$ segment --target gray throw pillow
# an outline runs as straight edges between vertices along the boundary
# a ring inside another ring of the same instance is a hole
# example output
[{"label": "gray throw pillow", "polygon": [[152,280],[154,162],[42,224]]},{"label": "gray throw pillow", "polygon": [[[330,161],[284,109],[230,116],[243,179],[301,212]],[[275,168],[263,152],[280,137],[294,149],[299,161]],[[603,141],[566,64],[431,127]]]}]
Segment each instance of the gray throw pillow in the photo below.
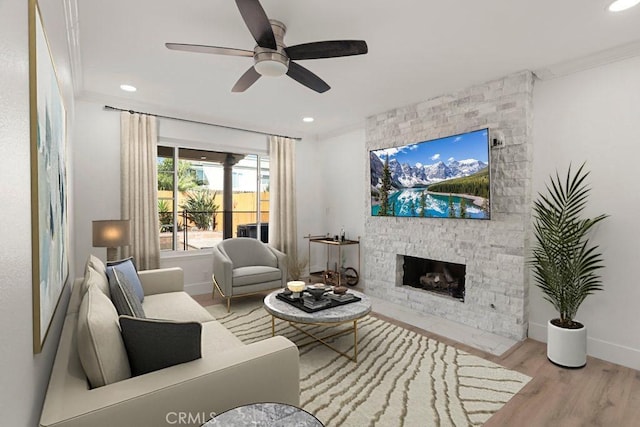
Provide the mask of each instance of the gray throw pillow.
[{"label": "gray throw pillow", "polygon": [[108,277],[110,272],[115,266],[124,274],[131,285],[140,302],[143,302],[144,297],[144,293],[141,282],[139,278],[135,264],[133,259],[134,258],[130,257],[125,259],[114,261],[107,262],[106,271]]},{"label": "gray throw pillow", "polygon": [[111,295],[111,299],[119,315],[125,315],[144,318],[145,314],[142,305],[134,291],[132,286],[125,275],[125,274],[120,271],[118,267],[114,267],[107,273],[109,277],[109,286]]},{"label": "gray throw pillow", "polygon": [[120,316],[119,320],[122,336],[124,342],[133,376],[141,375],[161,369],[201,358],[201,324],[197,322],[178,322],[166,320],[148,319],[143,319],[127,316]]}]

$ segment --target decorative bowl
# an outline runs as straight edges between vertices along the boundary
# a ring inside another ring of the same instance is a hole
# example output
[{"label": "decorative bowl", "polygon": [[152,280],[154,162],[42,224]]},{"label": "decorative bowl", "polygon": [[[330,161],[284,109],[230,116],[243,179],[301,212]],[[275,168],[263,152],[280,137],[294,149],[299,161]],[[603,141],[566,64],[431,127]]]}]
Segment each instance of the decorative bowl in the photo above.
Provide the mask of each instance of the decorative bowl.
[{"label": "decorative bowl", "polygon": [[312,286],[307,287],[306,291],[309,293],[317,300],[321,299],[322,297],[328,290],[325,286],[321,285],[320,286],[316,285],[312,285]]},{"label": "decorative bowl", "polygon": [[334,294],[340,295],[346,293],[347,289],[345,286],[336,286],[332,288],[334,289],[333,290]]},{"label": "decorative bowl", "polygon": [[289,290],[295,293],[299,293],[303,291],[304,290],[306,285],[304,281],[290,281],[286,283]]}]

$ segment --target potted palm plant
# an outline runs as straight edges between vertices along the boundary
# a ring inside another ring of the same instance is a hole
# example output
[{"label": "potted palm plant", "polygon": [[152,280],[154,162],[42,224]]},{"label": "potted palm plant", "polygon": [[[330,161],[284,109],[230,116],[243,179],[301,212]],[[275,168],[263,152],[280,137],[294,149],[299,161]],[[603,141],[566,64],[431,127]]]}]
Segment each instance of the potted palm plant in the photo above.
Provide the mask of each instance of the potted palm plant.
[{"label": "potted palm plant", "polygon": [[589,235],[595,225],[608,216],[603,214],[592,218],[581,218],[591,188],[585,181],[590,172],[584,172],[584,162],[573,175],[570,165],[565,180],[561,179],[558,173],[551,177],[551,186],[547,185],[546,194],[539,193],[533,207],[534,217],[533,231],[535,240],[531,257],[529,261],[536,284],[542,291],[546,300],[550,302],[560,315],[548,322],[547,335],[547,356],[550,361],[560,366],[576,368],[586,366],[586,327],[575,319],[578,309],[587,296],[602,289],[602,282],[597,270],[604,267],[602,254],[598,252],[598,246],[589,245]]}]

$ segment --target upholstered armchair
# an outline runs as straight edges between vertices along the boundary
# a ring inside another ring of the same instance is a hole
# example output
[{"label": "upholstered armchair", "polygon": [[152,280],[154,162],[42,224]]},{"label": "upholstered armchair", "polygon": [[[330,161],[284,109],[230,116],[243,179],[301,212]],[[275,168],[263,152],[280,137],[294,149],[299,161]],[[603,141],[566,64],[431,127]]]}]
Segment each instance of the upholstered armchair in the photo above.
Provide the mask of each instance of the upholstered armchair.
[{"label": "upholstered armchair", "polygon": [[227,301],[227,311],[230,311],[230,301],[232,297],[244,296],[257,293],[266,290],[285,287],[287,280],[287,259],[285,254],[254,238],[241,237],[224,240],[213,248],[213,292],[211,296],[215,296],[216,289]]}]

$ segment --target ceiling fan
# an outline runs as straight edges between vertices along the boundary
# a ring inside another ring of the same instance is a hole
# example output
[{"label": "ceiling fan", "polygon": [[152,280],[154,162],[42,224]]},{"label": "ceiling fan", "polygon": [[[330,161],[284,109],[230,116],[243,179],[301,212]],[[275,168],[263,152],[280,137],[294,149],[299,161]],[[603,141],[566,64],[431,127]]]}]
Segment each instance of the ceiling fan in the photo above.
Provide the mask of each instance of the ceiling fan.
[{"label": "ceiling fan", "polygon": [[245,23],[257,43],[253,51],[240,49],[202,45],[175,43],[165,43],[166,47],[173,50],[236,56],[253,57],[255,63],[240,78],[232,88],[232,92],[244,92],[262,76],[279,76],[286,74],[301,84],[319,93],[323,93],[330,89],[329,85],[312,72],[292,60],[298,60],[328,58],[365,54],[369,51],[366,42],[362,40],[346,40],[324,41],[301,44],[288,47],[282,42],[287,29],[284,24],[276,20],[269,20],[264,10],[258,0],[236,0],[236,4]]}]

